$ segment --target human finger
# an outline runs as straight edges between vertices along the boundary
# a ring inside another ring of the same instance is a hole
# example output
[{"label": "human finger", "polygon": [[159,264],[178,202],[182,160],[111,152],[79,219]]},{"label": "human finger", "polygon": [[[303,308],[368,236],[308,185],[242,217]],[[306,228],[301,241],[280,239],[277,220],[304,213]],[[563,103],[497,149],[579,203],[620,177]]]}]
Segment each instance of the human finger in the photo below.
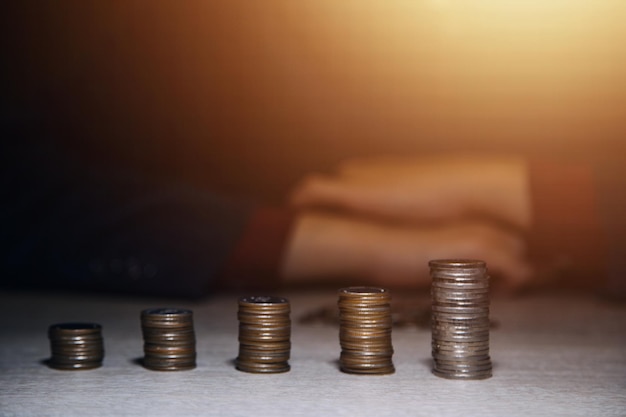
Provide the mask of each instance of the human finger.
[{"label": "human finger", "polygon": [[352,188],[345,183],[335,178],[318,174],[311,174],[299,183],[290,194],[288,198],[288,203],[292,206],[297,208],[316,207],[336,207],[343,206],[353,193]]}]

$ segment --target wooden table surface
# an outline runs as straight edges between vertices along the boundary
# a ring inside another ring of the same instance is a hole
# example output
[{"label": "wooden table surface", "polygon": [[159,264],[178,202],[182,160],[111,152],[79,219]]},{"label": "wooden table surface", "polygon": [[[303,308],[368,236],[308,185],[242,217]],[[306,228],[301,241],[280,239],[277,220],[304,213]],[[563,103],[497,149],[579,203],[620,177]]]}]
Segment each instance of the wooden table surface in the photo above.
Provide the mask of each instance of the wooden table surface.
[{"label": "wooden table surface", "polygon": [[[453,416],[626,416],[626,306],[607,303],[597,299],[571,296],[535,296],[526,298],[493,300],[491,317],[501,324],[491,334],[491,354],[494,364],[494,377],[483,381],[450,381],[431,375],[429,330],[415,327],[393,329],[395,374],[383,376],[360,376],[341,373],[336,365],[339,353],[338,328],[328,324],[299,324],[297,318],[311,310],[336,303],[335,292],[285,294],[290,298],[293,312],[291,371],[283,374],[261,375],[238,372],[233,365],[238,346],[237,337],[236,296],[221,296],[198,303],[183,303],[166,300],[77,295],[39,294],[0,292],[0,416],[7,416],[282,416]],[[142,309],[157,306],[175,306],[193,308],[197,339],[198,367],[190,372],[156,372],[145,369],[136,363],[143,354],[139,315]],[[50,355],[47,326],[63,321],[95,321],[103,326],[106,354],[103,368],[86,371],[60,371],[49,368],[42,363]]]}]

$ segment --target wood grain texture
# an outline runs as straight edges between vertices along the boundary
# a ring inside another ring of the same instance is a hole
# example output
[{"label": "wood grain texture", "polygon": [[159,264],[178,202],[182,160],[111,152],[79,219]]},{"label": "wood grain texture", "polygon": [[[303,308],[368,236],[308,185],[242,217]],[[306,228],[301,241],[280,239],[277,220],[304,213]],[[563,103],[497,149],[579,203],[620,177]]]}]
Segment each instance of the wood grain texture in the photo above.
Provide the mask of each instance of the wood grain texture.
[{"label": "wood grain texture", "polygon": [[[166,300],[15,293],[1,293],[0,298],[0,416],[201,416],[319,416],[323,415],[344,416],[543,416],[626,416],[626,306],[606,304],[591,298],[557,297],[546,296],[511,300],[493,300],[491,316],[501,324],[491,334],[491,351],[494,364],[494,377],[484,381],[450,381],[433,376],[430,371],[430,332],[413,328],[393,329],[395,374],[383,376],[360,376],[341,373],[337,366],[339,348],[337,328],[327,325],[305,325],[297,323],[296,318],[312,309],[336,302],[334,293],[286,294],[291,299],[293,324],[291,371],[285,374],[255,375],[236,371],[232,362],[237,353],[236,297],[222,296],[199,303],[178,303]],[[143,355],[139,316],[142,308],[172,305],[194,309],[199,367],[191,371],[166,373],[146,370],[134,361]],[[102,323],[106,350],[104,366],[96,370],[75,372],[50,369],[42,363],[50,354],[46,330],[52,323],[77,320]]]}]

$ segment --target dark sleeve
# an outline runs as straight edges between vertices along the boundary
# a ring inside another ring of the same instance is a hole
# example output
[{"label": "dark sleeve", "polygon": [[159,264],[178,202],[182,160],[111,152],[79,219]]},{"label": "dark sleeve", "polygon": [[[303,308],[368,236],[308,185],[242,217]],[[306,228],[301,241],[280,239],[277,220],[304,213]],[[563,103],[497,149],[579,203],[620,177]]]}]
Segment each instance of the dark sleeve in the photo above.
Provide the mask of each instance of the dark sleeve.
[{"label": "dark sleeve", "polygon": [[607,158],[601,163],[595,165],[595,179],[598,196],[599,213],[607,246],[606,254],[607,268],[607,278],[604,288],[604,293],[609,296],[623,300],[626,300],[626,162],[623,155],[616,158]]},{"label": "dark sleeve", "polygon": [[541,287],[597,288],[602,287],[605,279],[605,238],[598,210],[597,188],[592,165],[585,163],[561,163],[538,161],[533,161],[529,166],[533,221],[529,237],[530,255],[537,267],[538,283]]},{"label": "dark sleeve", "polygon": [[281,283],[280,268],[284,253],[285,247],[293,221],[294,213],[288,209],[269,207],[265,207],[256,210],[250,219],[241,238],[228,258],[219,283],[219,288],[227,290],[247,290],[266,291],[278,288]]},{"label": "dark sleeve", "polygon": [[123,172],[112,167],[84,163],[78,158],[54,148],[54,144],[37,141],[32,145],[16,136],[11,138],[12,146],[4,147],[2,168],[2,205],[0,209],[0,272],[5,285],[32,288],[56,288],[194,297],[207,293],[215,285],[227,259],[241,237],[252,212],[251,206],[231,201],[215,194],[183,185],[151,180],[133,172]]}]

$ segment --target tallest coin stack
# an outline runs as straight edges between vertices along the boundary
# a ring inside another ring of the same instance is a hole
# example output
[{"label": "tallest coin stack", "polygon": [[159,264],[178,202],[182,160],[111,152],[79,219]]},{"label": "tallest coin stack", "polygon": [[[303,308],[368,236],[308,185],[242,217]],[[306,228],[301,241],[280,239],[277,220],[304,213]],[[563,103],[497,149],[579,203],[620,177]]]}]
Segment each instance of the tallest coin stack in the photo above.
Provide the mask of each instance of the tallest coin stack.
[{"label": "tallest coin stack", "polygon": [[458,260],[436,260],[429,262],[432,282],[431,292],[432,300],[432,354],[434,362],[433,374],[450,379],[484,379],[492,376],[492,366],[489,354],[489,331],[490,327],[489,310],[489,279],[485,262],[476,260]]}]

